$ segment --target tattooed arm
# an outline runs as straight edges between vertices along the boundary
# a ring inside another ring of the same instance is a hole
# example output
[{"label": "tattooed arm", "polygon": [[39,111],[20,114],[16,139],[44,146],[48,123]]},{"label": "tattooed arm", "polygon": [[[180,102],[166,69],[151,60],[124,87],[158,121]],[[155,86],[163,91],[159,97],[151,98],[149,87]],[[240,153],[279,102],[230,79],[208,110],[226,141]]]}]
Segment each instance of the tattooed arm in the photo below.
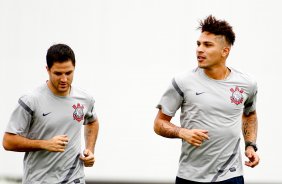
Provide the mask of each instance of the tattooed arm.
[{"label": "tattooed arm", "polygon": [[[258,125],[256,111],[254,111],[250,113],[247,115],[243,114],[242,119],[242,128],[244,139],[246,144],[252,143],[256,144],[257,134]],[[254,167],[259,164],[259,157],[252,146],[247,146],[245,150],[245,153],[246,157],[250,160],[245,162],[245,165],[250,167]]]},{"label": "tattooed arm", "polygon": [[94,151],[97,138],[98,134],[99,127],[99,123],[97,119],[95,121],[86,125],[85,125],[84,129],[85,145],[86,147],[83,153],[83,154],[84,155],[79,158],[85,163],[83,164],[87,167],[92,167],[95,161],[94,156]]},{"label": "tattooed arm", "polygon": [[195,129],[188,129],[179,127],[170,122],[172,118],[171,116],[168,116],[164,114],[160,109],[154,121],[154,130],[158,135],[169,138],[180,138],[184,140],[190,144],[197,147],[201,146],[203,141],[209,139],[207,130]]}]

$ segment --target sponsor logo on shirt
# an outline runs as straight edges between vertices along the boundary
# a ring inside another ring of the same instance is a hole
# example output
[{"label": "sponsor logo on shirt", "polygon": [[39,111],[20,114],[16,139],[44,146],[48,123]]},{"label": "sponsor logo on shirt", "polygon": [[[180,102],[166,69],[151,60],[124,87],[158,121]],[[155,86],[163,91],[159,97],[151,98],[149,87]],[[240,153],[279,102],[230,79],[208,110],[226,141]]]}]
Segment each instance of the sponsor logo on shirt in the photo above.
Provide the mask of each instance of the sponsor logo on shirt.
[{"label": "sponsor logo on shirt", "polygon": [[76,110],[73,112],[73,116],[74,120],[78,121],[79,123],[82,119],[83,120],[84,115],[83,108],[84,110],[84,106],[82,105],[79,104],[81,103],[77,103],[77,105],[73,105],[72,107]]},{"label": "sponsor logo on shirt", "polygon": [[237,105],[241,104],[243,101],[243,95],[242,95],[244,91],[243,89],[239,89],[239,88],[237,85],[234,90],[232,87],[230,90],[232,93],[230,99],[231,99],[231,103],[233,103]]}]

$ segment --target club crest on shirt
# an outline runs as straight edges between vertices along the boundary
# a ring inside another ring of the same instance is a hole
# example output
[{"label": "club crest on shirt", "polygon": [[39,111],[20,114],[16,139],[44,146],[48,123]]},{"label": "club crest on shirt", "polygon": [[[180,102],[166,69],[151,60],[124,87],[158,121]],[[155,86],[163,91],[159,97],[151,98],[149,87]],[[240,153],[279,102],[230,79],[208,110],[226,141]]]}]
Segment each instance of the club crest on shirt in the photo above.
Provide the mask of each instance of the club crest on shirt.
[{"label": "club crest on shirt", "polygon": [[76,110],[73,112],[73,116],[74,120],[78,121],[79,123],[82,119],[83,120],[84,115],[83,108],[84,110],[84,106],[82,105],[79,104],[81,103],[77,103],[77,105],[73,105],[72,107]]},{"label": "club crest on shirt", "polygon": [[230,90],[232,93],[231,98],[230,96],[231,102],[232,103],[233,103],[237,105],[241,104],[243,101],[243,94],[244,90],[243,89],[239,89],[239,88],[237,85],[234,90],[232,87]]}]

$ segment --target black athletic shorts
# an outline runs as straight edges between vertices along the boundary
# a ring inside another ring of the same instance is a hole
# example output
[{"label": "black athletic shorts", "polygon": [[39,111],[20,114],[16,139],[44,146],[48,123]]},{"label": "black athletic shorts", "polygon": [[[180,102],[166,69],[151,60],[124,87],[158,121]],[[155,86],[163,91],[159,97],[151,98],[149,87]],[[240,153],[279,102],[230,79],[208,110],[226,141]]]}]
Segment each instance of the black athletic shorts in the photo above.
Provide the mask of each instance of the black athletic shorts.
[{"label": "black athletic shorts", "polygon": [[[244,184],[244,180],[243,176],[238,176],[240,177],[235,177],[230,179],[218,182],[213,182],[211,183],[218,184]],[[177,177],[176,176],[176,180],[175,184],[209,184],[212,182],[205,183],[207,182],[201,183],[203,182],[198,182],[187,180]]]}]

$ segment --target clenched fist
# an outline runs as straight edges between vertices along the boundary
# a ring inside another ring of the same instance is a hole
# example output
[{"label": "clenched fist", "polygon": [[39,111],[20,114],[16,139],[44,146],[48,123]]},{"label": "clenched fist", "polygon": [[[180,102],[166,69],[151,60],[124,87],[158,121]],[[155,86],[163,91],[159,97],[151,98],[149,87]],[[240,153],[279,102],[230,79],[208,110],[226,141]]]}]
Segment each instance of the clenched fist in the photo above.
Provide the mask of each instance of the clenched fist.
[{"label": "clenched fist", "polygon": [[68,135],[58,135],[48,140],[44,141],[43,146],[44,149],[51,152],[64,152],[69,140],[67,136]]}]

